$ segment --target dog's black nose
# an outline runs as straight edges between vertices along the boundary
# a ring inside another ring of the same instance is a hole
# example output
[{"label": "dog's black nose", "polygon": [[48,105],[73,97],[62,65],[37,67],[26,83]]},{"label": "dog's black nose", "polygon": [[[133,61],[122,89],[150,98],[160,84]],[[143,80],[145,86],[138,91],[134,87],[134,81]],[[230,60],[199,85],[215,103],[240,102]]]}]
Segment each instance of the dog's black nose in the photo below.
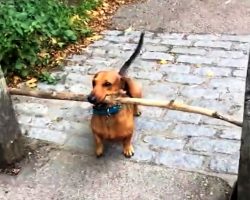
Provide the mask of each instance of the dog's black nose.
[{"label": "dog's black nose", "polygon": [[89,95],[87,98],[88,102],[94,104],[95,104],[97,100],[95,96],[93,95]]}]

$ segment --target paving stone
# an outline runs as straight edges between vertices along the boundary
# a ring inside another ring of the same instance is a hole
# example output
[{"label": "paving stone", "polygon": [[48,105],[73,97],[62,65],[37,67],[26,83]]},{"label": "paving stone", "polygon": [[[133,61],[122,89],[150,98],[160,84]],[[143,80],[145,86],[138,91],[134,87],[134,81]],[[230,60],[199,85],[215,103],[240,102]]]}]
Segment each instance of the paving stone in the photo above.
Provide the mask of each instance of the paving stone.
[{"label": "paving stone", "polygon": [[183,38],[185,34],[179,33],[157,33],[157,37],[160,37],[162,39],[183,39]]},{"label": "paving stone", "polygon": [[[192,106],[196,106],[209,109],[212,110],[213,110],[224,113],[228,113],[232,106],[232,102],[228,101],[221,101],[213,99],[195,99],[191,104]],[[234,104],[236,103],[234,102],[233,102]]]},{"label": "paving stone", "polygon": [[178,122],[180,121],[182,122],[198,124],[200,122],[201,116],[196,114],[180,112],[180,111],[169,110],[167,113],[167,115],[163,118],[166,120],[171,119],[169,120],[174,120]]},{"label": "paving stone", "polygon": [[186,97],[190,99],[204,98],[205,99],[214,99],[219,98],[219,93],[212,89],[202,88],[199,86],[194,87],[192,86],[185,86],[185,88],[184,86],[180,92],[181,95]]},{"label": "paving stone", "polygon": [[236,127],[238,128],[234,127],[236,128],[224,129],[223,128],[222,132],[219,136],[220,138],[229,139],[235,140],[239,140],[241,139],[241,135],[242,129],[241,127]]},{"label": "paving stone", "polygon": [[222,40],[233,41],[242,42],[246,42],[250,43],[250,36],[248,35],[222,35],[220,39]]},{"label": "paving stone", "polygon": [[211,127],[204,126],[204,125],[186,124],[177,124],[177,125],[173,131],[174,135],[179,136],[185,137],[194,136],[206,136],[210,137],[215,135],[217,131],[217,130]]},{"label": "paving stone", "polygon": [[159,71],[163,73],[163,74],[170,73],[177,73],[188,74],[190,71],[190,67],[189,65],[179,64],[162,64],[164,65],[160,65]]},{"label": "paving stone", "polygon": [[194,46],[201,47],[208,47],[217,48],[221,48],[229,50],[231,48],[232,44],[231,42],[215,41],[198,41],[194,43]]},{"label": "paving stone", "polygon": [[203,41],[217,40],[221,37],[220,36],[219,34],[214,35],[210,34],[191,34],[187,36],[187,39],[190,40],[205,40]]},{"label": "paving stone", "polygon": [[162,80],[163,76],[163,74],[159,72],[155,71],[137,71],[135,72],[128,72],[128,74],[129,76],[137,79],[152,80],[156,81],[158,80]]},{"label": "paving stone", "polygon": [[163,39],[162,42],[162,44],[170,45],[179,46],[190,46],[192,45],[192,41],[186,40],[176,39],[178,40],[174,39]]},{"label": "paving stone", "polygon": [[149,38],[144,38],[144,43],[145,45],[152,44],[160,44],[161,43],[161,39],[159,38],[153,38],[155,39]]},{"label": "paving stone", "polygon": [[182,150],[186,142],[185,140],[179,139],[173,139],[165,138],[162,136],[145,136],[143,139],[144,142],[149,144],[153,148],[155,149],[164,148],[172,150]]},{"label": "paving stone", "polygon": [[103,47],[108,45],[111,43],[109,41],[101,40],[97,41],[96,41],[88,46],[88,48],[95,47]]},{"label": "paving stone", "polygon": [[15,103],[14,107],[17,111],[17,112],[29,115],[40,115],[42,116],[47,114],[49,108],[47,106],[37,103],[24,102],[16,104]]},{"label": "paving stone", "polygon": [[136,128],[137,131],[148,132],[154,134],[154,132],[163,132],[167,130],[171,124],[172,123],[164,121],[152,119],[144,117],[139,117],[141,118],[137,121]]},{"label": "paving stone", "polygon": [[121,58],[129,58],[133,53],[133,51],[127,51],[116,49],[112,49],[108,51],[106,55],[107,56],[111,58],[118,58],[116,57]]},{"label": "paving stone", "polygon": [[104,38],[104,40],[114,43],[119,43],[117,44],[122,43],[131,42],[132,40],[131,36],[130,38],[123,36],[117,36],[119,37],[112,35],[106,35]]},{"label": "paving stone", "polygon": [[233,72],[233,76],[240,77],[241,77],[245,78],[247,74],[246,70],[234,70]]},{"label": "paving stone", "polygon": [[245,89],[245,81],[241,79],[233,78],[215,78],[210,81],[209,86],[210,87],[214,88],[227,89],[232,92],[233,91],[237,92],[242,91],[246,90]]},{"label": "paving stone", "polygon": [[208,52],[205,49],[190,47],[189,48],[185,47],[173,47],[171,50],[171,52],[180,54],[184,54],[199,55],[204,55]]},{"label": "paving stone", "polygon": [[178,55],[177,62],[185,63],[196,64],[213,64],[214,60],[213,58],[209,58],[200,56],[196,56],[184,55],[180,55],[179,57]]},{"label": "paving stone", "polygon": [[182,152],[174,151],[165,151],[160,153],[159,153],[156,158],[156,163],[159,164],[165,165],[169,167],[173,167],[189,169],[202,169],[205,158],[204,156],[190,154]]},{"label": "paving stone", "polygon": [[206,81],[206,79],[201,77],[196,76],[187,74],[173,73],[169,74],[168,73],[165,79],[166,81],[176,83],[180,83],[186,85],[197,85],[201,84]]},{"label": "paving stone", "polygon": [[228,122],[221,120],[205,116],[201,116],[200,123],[200,124],[211,125],[220,127],[225,128],[229,128],[227,127],[233,128],[236,126]]},{"label": "paving stone", "polygon": [[204,138],[200,137],[198,138],[191,138],[189,142],[188,147],[191,151],[192,150],[200,152],[209,153],[207,154],[215,153],[234,154],[239,152],[240,147],[240,143],[239,141],[225,140],[220,139],[216,139]]},{"label": "paving stone", "polygon": [[73,84],[84,84],[90,86],[91,86],[92,80],[92,76],[84,75],[77,73],[72,73],[68,75],[66,79],[66,84],[70,85],[69,86]]},{"label": "paving stone", "polygon": [[246,57],[246,56],[243,51],[227,51],[221,50],[209,49],[208,53],[207,51],[207,56],[210,57],[215,57],[230,58],[236,59]]},{"label": "paving stone", "polygon": [[[166,111],[166,109],[162,108],[153,107],[149,109],[149,107],[145,107],[141,106],[138,108],[141,110],[143,118],[144,117],[149,117],[154,119],[158,119],[163,117]],[[141,118],[137,119],[140,120],[140,119]]]},{"label": "paving stone", "polygon": [[86,95],[90,93],[92,88],[92,86],[88,83],[89,84],[84,85],[86,84],[75,84],[71,86],[70,86],[68,90],[73,93],[78,94],[84,94]]},{"label": "paving stone", "polygon": [[249,50],[250,44],[248,43],[233,43],[232,48],[234,50],[240,50],[248,52]]},{"label": "paving stone", "polygon": [[125,32],[117,30],[116,30],[105,30],[101,33],[104,35],[111,35],[116,36],[121,35]]},{"label": "paving stone", "polygon": [[147,51],[152,52],[166,52],[171,48],[169,46],[163,45],[156,45],[158,44],[153,45],[147,44],[149,45],[145,45],[144,49]]},{"label": "paving stone", "polygon": [[205,67],[201,66],[203,67],[196,68],[193,73],[199,75],[208,77],[212,76],[210,77],[226,77],[231,76],[232,72],[232,69],[228,68],[216,67]]},{"label": "paving stone", "polygon": [[150,150],[149,149],[149,148],[142,145],[134,145],[135,151],[135,152],[134,156],[130,159],[138,161],[143,161],[152,162],[152,161],[155,157],[156,153]]},{"label": "paving stone", "polygon": [[172,84],[158,83],[152,83],[151,85],[147,86],[143,85],[142,90],[143,90],[143,94],[144,98],[153,99],[163,100],[166,99],[175,97],[177,94],[179,87],[178,85],[171,83]]},{"label": "paving stone", "polygon": [[222,155],[224,156],[215,156],[215,157],[211,159],[209,166],[212,171],[219,173],[223,173],[238,174],[239,158],[239,156],[228,156]]},{"label": "paving stone", "polygon": [[144,52],[142,55],[142,59],[149,60],[164,60],[173,61],[174,59],[174,58],[171,54],[159,52]]},{"label": "paving stone", "polygon": [[66,66],[64,67],[64,71],[65,71],[69,73],[86,73],[88,71],[89,67],[90,66],[84,65],[82,66]]},{"label": "paving stone", "polygon": [[245,68],[247,65],[247,60],[245,59],[233,59],[227,58],[229,59],[220,59],[217,61],[217,65],[219,66],[228,67]]},{"label": "paving stone", "polygon": [[40,81],[37,85],[37,88],[38,90],[47,91],[63,92],[67,91],[68,85],[66,84],[58,83],[55,85],[49,85],[46,83],[42,83],[44,82],[40,83]]}]

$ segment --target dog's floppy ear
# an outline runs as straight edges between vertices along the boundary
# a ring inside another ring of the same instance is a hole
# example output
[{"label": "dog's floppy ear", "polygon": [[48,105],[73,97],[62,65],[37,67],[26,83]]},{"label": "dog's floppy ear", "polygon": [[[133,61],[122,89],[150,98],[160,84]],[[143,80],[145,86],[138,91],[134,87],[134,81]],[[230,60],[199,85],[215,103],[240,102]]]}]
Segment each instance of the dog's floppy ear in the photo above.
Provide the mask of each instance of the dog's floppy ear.
[{"label": "dog's floppy ear", "polygon": [[124,90],[129,97],[141,97],[142,93],[141,95],[141,87],[132,79],[131,78],[122,76],[121,79],[121,89]]},{"label": "dog's floppy ear", "polygon": [[123,90],[127,96],[128,95],[130,97],[132,97],[130,92],[129,79],[128,77],[121,77],[121,90]]}]

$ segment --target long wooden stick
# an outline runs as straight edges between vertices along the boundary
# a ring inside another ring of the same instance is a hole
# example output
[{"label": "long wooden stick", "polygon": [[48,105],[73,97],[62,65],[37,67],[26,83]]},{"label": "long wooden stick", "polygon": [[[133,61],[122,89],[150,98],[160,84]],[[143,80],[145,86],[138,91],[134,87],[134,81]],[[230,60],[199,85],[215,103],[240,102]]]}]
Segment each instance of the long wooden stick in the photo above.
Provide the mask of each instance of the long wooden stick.
[{"label": "long wooden stick", "polygon": [[[120,103],[125,104],[136,104],[146,106],[151,106],[164,108],[186,112],[199,114],[226,121],[235,125],[238,126],[242,127],[242,122],[237,120],[232,117],[228,115],[223,114],[216,111],[200,107],[185,105],[187,104],[180,103],[173,100],[167,101],[152,100],[148,99],[136,98],[117,98],[107,97],[106,100],[108,102]],[[87,100],[87,96],[82,94],[76,94],[61,92],[52,92],[24,90],[12,88],[7,89],[12,95],[16,95],[31,96],[39,98],[55,99],[64,100],[82,101],[86,102]]]}]

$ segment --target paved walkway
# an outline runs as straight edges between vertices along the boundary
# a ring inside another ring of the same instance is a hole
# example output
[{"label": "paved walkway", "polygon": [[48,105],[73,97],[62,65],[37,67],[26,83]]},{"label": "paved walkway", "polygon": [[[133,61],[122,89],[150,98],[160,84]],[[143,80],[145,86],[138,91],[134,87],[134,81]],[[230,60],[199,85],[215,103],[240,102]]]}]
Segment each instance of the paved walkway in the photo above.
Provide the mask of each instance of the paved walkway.
[{"label": "paved walkway", "polygon": [[[247,54],[249,47],[250,36],[219,35],[171,34],[156,34],[146,31],[145,42],[142,53],[129,70],[129,74],[143,84],[144,98],[162,99],[175,99],[191,105],[200,106],[217,110],[234,116],[242,120],[246,68],[247,62]],[[136,120],[136,133],[134,138],[135,148],[135,155],[132,160],[142,162],[148,162],[173,168],[188,170],[217,175],[226,178],[235,178],[238,166],[241,129],[228,123],[202,116],[157,108],[143,107],[143,115]],[[24,134],[30,137],[54,142],[68,149],[73,149],[88,155],[93,155],[93,141],[89,125],[91,114],[91,105],[86,103],[50,100],[13,96],[16,111]],[[64,70],[53,73],[61,79],[60,83],[54,86],[43,84],[39,84],[38,88],[43,90],[64,91],[88,94],[91,89],[91,78],[94,73],[100,70],[118,69],[131,54],[138,40],[139,32],[124,33],[119,31],[105,31],[103,39],[96,42],[83,51],[82,55],[74,55],[68,59]],[[108,155],[118,155],[122,158],[120,146],[112,145],[107,148]],[[160,59],[166,60],[168,64],[157,64]]]}]

